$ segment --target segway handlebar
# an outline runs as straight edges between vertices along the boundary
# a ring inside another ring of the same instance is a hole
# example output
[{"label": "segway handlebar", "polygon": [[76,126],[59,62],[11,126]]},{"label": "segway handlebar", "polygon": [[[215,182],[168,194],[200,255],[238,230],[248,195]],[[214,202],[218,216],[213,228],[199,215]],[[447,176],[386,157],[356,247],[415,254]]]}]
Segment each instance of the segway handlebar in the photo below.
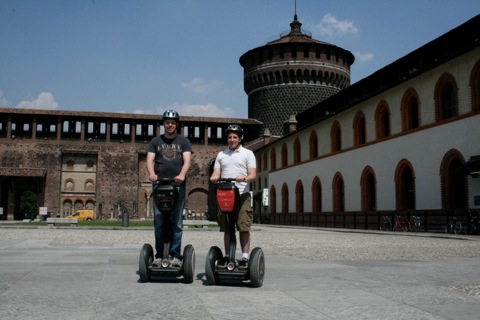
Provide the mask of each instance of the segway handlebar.
[{"label": "segway handlebar", "polygon": [[217,183],[221,184],[223,183],[236,182],[236,178],[219,178],[218,180],[217,178]]},{"label": "segway handlebar", "polygon": [[175,184],[175,179],[173,178],[158,178],[156,182],[158,184],[167,183],[171,184]]}]

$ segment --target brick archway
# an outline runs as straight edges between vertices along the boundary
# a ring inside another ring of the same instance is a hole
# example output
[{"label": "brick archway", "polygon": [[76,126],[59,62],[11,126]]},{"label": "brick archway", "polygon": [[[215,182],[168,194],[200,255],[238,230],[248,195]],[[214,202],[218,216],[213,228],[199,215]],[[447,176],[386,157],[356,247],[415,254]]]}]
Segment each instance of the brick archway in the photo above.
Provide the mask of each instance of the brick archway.
[{"label": "brick archway", "polygon": [[397,210],[407,210],[416,208],[416,197],[415,180],[415,176],[413,168],[410,162],[406,159],[402,159],[397,166],[395,173],[396,207]]},{"label": "brick archway", "polygon": [[285,214],[289,212],[289,195],[288,186],[285,182],[282,186],[282,213]]},{"label": "brick archway", "polygon": [[320,178],[316,177],[313,179],[312,186],[312,212],[321,212],[322,210],[322,191]]},{"label": "brick archway", "polygon": [[466,209],[468,206],[468,199],[467,201],[468,189],[467,178],[459,169],[465,165],[465,159],[459,151],[452,149],[446,153],[442,160],[440,168],[441,197],[442,207],[444,209]]},{"label": "brick archway", "polygon": [[269,203],[270,207],[270,213],[275,213],[277,212],[276,205],[277,196],[276,195],[276,189],[274,185],[272,185],[270,189],[269,195],[270,199]]},{"label": "brick archway", "polygon": [[303,184],[301,180],[298,180],[296,184],[295,190],[296,200],[296,213],[303,213],[304,211],[304,189]]},{"label": "brick archway", "polygon": [[361,205],[363,211],[375,211],[377,207],[376,179],[375,174],[373,170],[369,165],[362,172],[360,184],[361,184]]},{"label": "brick archway", "polygon": [[470,76],[470,83],[472,110],[474,112],[480,112],[480,60],[475,63]]},{"label": "brick archway", "polygon": [[401,111],[402,131],[406,131],[414,129],[421,125],[421,105],[420,100],[418,94],[414,88],[408,88],[404,94],[402,98],[401,105]]},{"label": "brick archway", "polygon": [[345,211],[345,187],[343,177],[338,171],[334,176],[332,184],[333,194],[333,211]]}]

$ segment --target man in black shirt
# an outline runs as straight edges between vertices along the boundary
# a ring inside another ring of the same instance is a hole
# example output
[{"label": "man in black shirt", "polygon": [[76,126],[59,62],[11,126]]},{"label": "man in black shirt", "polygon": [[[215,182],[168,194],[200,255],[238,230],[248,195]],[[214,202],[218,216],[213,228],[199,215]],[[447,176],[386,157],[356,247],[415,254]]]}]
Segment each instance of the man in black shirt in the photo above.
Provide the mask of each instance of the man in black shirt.
[{"label": "man in black shirt", "polygon": [[[182,216],[185,205],[186,193],[186,174],[190,167],[192,150],[191,144],[189,140],[181,135],[177,134],[177,129],[179,118],[179,114],[173,110],[166,110],[163,115],[163,124],[165,129],[165,133],[152,139],[147,149],[147,168],[153,191],[157,186],[157,181],[161,178],[166,178],[173,179],[179,192],[179,200],[173,212],[168,215],[163,214],[153,203],[154,213],[155,245],[156,251],[154,264],[159,264],[162,258],[170,258],[173,266],[182,266],[181,246],[183,223]],[[165,229],[168,223],[171,231],[170,246],[170,257],[163,257],[163,248],[165,240]],[[171,218],[167,222],[167,217]]]}]

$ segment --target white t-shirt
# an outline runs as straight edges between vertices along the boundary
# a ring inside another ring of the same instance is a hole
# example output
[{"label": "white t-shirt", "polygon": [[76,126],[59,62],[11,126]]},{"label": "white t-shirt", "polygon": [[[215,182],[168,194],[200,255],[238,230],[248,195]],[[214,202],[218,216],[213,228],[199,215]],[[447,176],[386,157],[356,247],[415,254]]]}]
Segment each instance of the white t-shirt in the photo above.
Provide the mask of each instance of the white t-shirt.
[{"label": "white t-shirt", "polygon": [[[233,151],[226,149],[218,153],[214,165],[214,169],[221,169],[221,178],[235,178],[239,175],[248,176],[248,169],[252,168],[256,168],[256,160],[254,154],[251,150],[247,149],[242,146],[240,146],[237,150]],[[236,182],[236,185],[239,190],[240,194],[250,192],[248,182]]]}]

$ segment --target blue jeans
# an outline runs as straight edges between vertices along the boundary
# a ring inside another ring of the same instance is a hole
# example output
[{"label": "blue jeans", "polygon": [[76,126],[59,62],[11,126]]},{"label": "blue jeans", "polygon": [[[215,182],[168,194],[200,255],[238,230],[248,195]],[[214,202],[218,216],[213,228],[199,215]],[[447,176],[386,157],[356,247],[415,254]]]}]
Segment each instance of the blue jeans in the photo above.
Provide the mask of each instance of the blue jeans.
[{"label": "blue jeans", "polygon": [[[163,213],[157,209],[157,207],[153,200],[154,216],[154,228],[156,253],[155,258],[169,258],[167,257],[163,257],[164,245],[167,236],[170,243],[169,252],[170,256],[182,259],[181,250],[181,243],[183,231],[183,221],[182,216],[185,205],[185,199],[186,191],[185,186],[176,186],[179,193],[178,202],[174,210],[170,213]],[[156,190],[157,185],[153,183],[153,190]],[[170,235],[166,234],[170,228]]]}]

